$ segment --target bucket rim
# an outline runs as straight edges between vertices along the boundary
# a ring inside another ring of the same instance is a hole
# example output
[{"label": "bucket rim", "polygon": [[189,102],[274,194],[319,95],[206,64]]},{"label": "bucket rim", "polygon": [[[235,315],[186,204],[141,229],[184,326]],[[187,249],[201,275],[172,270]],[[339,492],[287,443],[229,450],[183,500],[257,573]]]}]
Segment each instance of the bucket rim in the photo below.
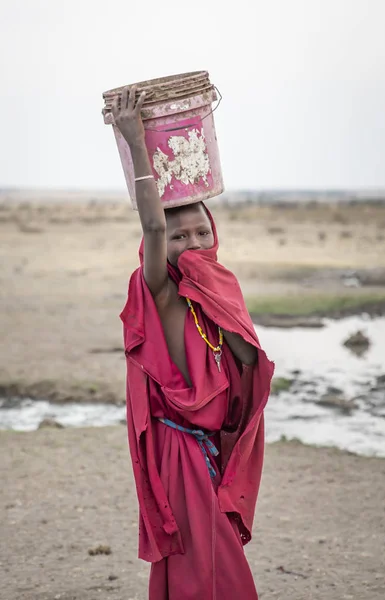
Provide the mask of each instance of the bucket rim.
[{"label": "bucket rim", "polygon": [[[181,84],[182,82],[189,83],[197,79],[206,80],[208,85],[211,85],[208,71],[193,71],[191,72],[176,74],[154,79],[146,80],[130,84],[127,86],[137,85],[137,93],[151,89],[155,90],[159,90],[170,87],[172,90],[172,83]],[[126,85],[124,85],[102,92],[103,99],[107,99],[120,94]]]}]

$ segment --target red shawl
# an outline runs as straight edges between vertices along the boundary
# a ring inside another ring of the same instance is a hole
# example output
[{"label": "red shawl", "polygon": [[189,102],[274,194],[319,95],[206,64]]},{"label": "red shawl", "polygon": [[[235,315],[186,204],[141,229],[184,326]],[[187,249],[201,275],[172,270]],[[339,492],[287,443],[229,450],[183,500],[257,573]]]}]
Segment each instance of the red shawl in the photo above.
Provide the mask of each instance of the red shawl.
[{"label": "red shawl", "polygon": [[[129,441],[140,511],[139,538],[139,557],[150,562],[156,562],[167,556],[183,552],[183,541],[160,476],[155,448],[154,425],[151,403],[155,394],[161,395],[170,408],[185,407],[181,414],[193,422],[194,412],[202,407],[210,408],[210,401],[230,387],[229,378],[236,362],[228,348],[224,347],[230,368],[225,368],[219,373],[212,357],[206,360],[198,357],[194,350],[187,363],[193,372],[193,388],[172,389],[174,376],[160,319],[152,296],[144,279],[143,268],[139,267],[131,276],[127,302],[121,314],[124,328],[124,340],[127,363],[127,418]],[[179,294],[190,298],[197,308],[199,322],[203,318],[206,329],[215,332],[215,325],[240,335],[259,350],[256,366],[241,366],[241,399],[242,413],[234,432],[221,431],[222,478],[217,489],[220,511],[231,514],[237,521],[243,544],[250,540],[256,502],[262,470],[264,443],[263,411],[268,398],[274,366],[261,348],[236,277],[217,262],[218,239],[213,219],[207,210],[212,224],[215,241],[211,249],[186,251],[179,257],[178,270],[169,265],[169,276],[179,284]],[[142,263],[143,244],[140,253]],[[185,345],[189,341],[185,335]]]}]

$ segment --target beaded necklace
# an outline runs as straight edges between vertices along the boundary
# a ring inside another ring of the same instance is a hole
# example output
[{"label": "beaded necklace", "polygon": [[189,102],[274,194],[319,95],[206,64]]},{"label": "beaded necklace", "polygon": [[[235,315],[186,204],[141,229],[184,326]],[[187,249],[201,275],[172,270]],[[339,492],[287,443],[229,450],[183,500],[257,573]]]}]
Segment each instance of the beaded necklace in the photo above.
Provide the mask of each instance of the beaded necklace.
[{"label": "beaded necklace", "polygon": [[199,333],[202,338],[210,348],[212,350],[219,372],[221,371],[220,363],[222,354],[223,338],[223,333],[222,329],[218,326],[219,337],[219,341],[217,346],[215,347],[211,344],[206,335],[203,331],[198,321],[197,316],[193,307],[190,299],[186,296],[186,300],[194,319],[194,321]]}]

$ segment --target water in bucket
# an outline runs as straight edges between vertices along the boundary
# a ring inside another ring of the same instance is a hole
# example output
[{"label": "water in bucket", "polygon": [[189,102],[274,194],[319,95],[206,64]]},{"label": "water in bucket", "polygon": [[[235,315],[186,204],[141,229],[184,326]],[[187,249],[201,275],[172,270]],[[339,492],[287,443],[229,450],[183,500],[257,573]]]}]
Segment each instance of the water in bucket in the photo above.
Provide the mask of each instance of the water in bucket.
[{"label": "water in bucket", "polygon": [[[224,191],[218,146],[214,122],[212,104],[218,99],[216,89],[210,82],[208,72],[200,71],[161,78],[137,83],[137,97],[145,90],[146,95],[142,110],[142,117],[145,130],[145,141],[158,191],[164,208],[168,208],[201,201],[218,195]],[[123,87],[104,92],[103,96],[105,103],[103,111],[105,123],[112,125],[116,140],[132,205],[136,209],[134,171],[129,146],[114,123],[111,108],[114,98],[121,95]]]}]

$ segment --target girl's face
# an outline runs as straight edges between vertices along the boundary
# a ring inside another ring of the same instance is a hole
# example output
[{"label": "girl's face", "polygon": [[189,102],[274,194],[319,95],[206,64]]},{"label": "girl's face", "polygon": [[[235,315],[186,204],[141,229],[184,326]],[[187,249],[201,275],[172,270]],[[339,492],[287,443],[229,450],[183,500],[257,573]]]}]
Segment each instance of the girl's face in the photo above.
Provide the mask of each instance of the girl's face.
[{"label": "girl's face", "polygon": [[177,266],[179,256],[186,250],[210,249],[214,244],[214,236],[209,218],[204,209],[202,204],[198,203],[185,206],[181,210],[166,212],[167,224],[167,248],[168,260],[173,266]]}]

